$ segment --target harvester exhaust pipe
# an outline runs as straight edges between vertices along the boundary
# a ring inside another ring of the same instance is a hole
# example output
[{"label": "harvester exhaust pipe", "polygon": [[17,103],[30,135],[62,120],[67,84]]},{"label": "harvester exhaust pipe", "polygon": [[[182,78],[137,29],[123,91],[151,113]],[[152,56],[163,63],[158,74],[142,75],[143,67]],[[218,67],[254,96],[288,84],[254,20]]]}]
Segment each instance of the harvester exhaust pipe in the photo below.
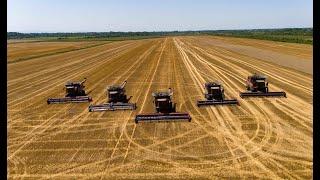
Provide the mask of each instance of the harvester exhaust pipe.
[{"label": "harvester exhaust pipe", "polygon": [[81,84],[85,83],[87,79],[88,78],[84,78],[84,79],[82,82],[81,80]]},{"label": "harvester exhaust pipe", "polygon": [[171,88],[168,88],[168,92],[171,97],[173,94],[173,92]]},{"label": "harvester exhaust pipe", "polygon": [[123,89],[125,86],[127,82],[128,81],[124,81],[121,85],[121,89]]}]

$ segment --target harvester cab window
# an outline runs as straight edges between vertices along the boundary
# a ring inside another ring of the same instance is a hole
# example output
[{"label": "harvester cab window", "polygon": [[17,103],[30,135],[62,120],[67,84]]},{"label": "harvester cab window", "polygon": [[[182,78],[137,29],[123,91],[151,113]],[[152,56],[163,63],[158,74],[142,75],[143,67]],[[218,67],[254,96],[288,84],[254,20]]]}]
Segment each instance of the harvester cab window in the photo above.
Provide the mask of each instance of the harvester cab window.
[{"label": "harvester cab window", "polygon": [[68,85],[70,86],[66,86],[66,89],[68,93],[72,93],[72,92],[74,88],[75,87]]},{"label": "harvester cab window", "polygon": [[263,80],[256,80],[256,83],[258,87],[264,87],[265,85],[265,81]]},{"label": "harvester cab window", "polygon": [[109,91],[109,94],[113,95],[119,93],[116,91]]},{"label": "harvester cab window", "polygon": [[166,102],[168,100],[165,98],[160,98],[156,100],[159,102]]},{"label": "harvester cab window", "polygon": [[158,101],[158,106],[164,107],[162,106],[166,105],[167,101],[166,99],[158,99],[157,103]]},{"label": "harvester cab window", "polygon": [[213,86],[215,87],[211,87],[211,94],[219,92],[220,88],[217,86]]}]

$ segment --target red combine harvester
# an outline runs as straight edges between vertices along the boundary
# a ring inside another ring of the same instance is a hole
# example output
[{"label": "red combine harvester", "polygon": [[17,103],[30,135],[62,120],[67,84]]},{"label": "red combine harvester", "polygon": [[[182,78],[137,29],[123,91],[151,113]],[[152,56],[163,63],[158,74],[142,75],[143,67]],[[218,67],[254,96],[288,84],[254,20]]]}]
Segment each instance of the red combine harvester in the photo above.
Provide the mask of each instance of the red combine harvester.
[{"label": "red combine harvester", "polygon": [[282,91],[280,92],[269,92],[268,83],[267,81],[266,83],[266,77],[262,75],[255,74],[251,76],[248,76],[246,83],[247,92],[241,92],[240,95],[241,98],[250,97],[276,97],[274,96],[282,97],[280,96],[286,97],[286,93]]},{"label": "red combine harvester", "polygon": [[65,97],[61,98],[50,98],[47,100],[47,104],[52,104],[52,103],[56,104],[65,103],[77,103],[88,102],[92,101],[92,98],[90,96],[86,96],[86,94],[84,88],[85,87],[84,84],[86,80],[86,78],[84,78],[84,80],[80,82],[67,82],[65,85],[66,94]]},{"label": "red combine harvester", "polygon": [[154,98],[154,102],[156,113],[140,114],[136,115],[135,122],[136,123],[140,122],[141,121],[161,121],[182,120],[187,120],[191,123],[191,116],[187,113],[176,112],[176,104],[172,102],[171,98],[173,94],[170,88],[169,88],[168,92],[161,92],[151,93]]}]

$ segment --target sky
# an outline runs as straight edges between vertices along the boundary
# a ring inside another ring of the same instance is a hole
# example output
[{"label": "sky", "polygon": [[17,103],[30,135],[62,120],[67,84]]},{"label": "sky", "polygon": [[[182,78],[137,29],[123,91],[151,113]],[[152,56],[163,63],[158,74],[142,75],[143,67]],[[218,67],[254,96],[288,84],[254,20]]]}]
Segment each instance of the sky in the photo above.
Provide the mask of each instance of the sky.
[{"label": "sky", "polygon": [[313,27],[313,4],[312,0],[9,0],[7,8],[7,31],[10,32],[103,32],[116,31],[157,31],[210,30],[237,29],[281,28],[304,27]]}]

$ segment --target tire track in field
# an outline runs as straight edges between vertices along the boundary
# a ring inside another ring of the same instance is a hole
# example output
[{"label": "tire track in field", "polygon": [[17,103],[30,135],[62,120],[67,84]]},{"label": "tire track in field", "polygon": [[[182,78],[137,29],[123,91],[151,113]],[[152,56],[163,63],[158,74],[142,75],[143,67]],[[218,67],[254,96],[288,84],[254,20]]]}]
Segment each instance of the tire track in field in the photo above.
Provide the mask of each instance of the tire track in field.
[{"label": "tire track in field", "polygon": [[[186,56],[185,60],[187,60],[186,62],[189,67],[189,72],[191,72],[195,78],[195,81],[196,81],[201,84],[203,84],[203,82],[202,83],[199,81],[204,81],[203,79],[201,80],[200,80],[202,77],[200,76],[197,77],[201,78],[199,79],[196,79],[196,74],[192,73],[194,68],[195,70],[196,68],[189,59],[186,53],[185,56]],[[234,149],[231,149],[227,139],[224,139],[224,140],[226,144],[229,149],[229,151],[232,155],[234,157],[234,161],[235,160],[239,159],[239,156],[236,156],[233,152],[240,148],[238,147]],[[215,115],[215,119],[220,118],[221,118],[219,114],[220,113],[214,112],[213,112]],[[202,93],[204,92],[203,89],[198,89],[198,91],[202,91]],[[219,124],[220,125],[222,125],[221,121]]]},{"label": "tire track in field", "polygon": [[[228,78],[226,77],[222,78],[221,76],[223,76],[223,73],[221,72],[219,72],[219,74],[218,71],[214,71],[212,72],[216,74],[217,72],[219,75],[218,77],[220,77],[217,79],[223,79],[224,81]],[[206,63],[204,59],[198,56],[195,58],[198,58],[199,61],[202,61],[202,63]],[[230,86],[228,85],[230,84],[226,83],[227,86]],[[251,112],[254,113],[259,113],[257,112]],[[245,111],[244,113],[246,113]]]},{"label": "tire track in field", "polygon": [[[125,48],[132,44],[128,44],[123,46],[118,47],[105,51],[103,51],[95,55],[84,58],[80,58],[79,60],[73,61],[69,63],[64,63],[63,67],[59,66],[55,68],[51,68],[36,72],[35,75],[29,78],[24,78],[24,82],[25,81],[30,83],[21,83],[21,81],[17,82],[21,85],[14,84],[14,88],[7,88],[9,89],[8,94],[9,96],[15,92],[16,90],[23,89],[30,86],[31,85],[35,85],[40,84],[46,81],[47,82],[51,82],[62,76],[69,74],[70,72],[74,72],[94,63],[100,59],[101,60],[104,56],[102,55],[112,54],[110,55],[115,55]],[[57,72],[55,71],[60,71],[60,73],[58,74],[52,72]],[[32,78],[37,78],[36,80],[32,80]],[[61,70],[61,69],[66,69],[62,71]],[[50,85],[50,83],[47,84]],[[51,86],[46,86],[49,87]]]},{"label": "tire track in field", "polygon": [[[199,160],[203,160],[203,159],[188,155],[184,153],[180,152],[179,153],[184,155],[185,155],[185,156],[194,158]],[[180,93],[178,96],[179,101],[180,99],[181,101],[182,102],[184,101],[182,96]],[[167,146],[166,147],[168,150],[165,152],[173,150],[177,149],[175,148],[171,148]],[[177,85],[177,92],[186,92],[184,91],[179,89],[179,85]],[[175,74],[177,72],[174,61],[173,64],[173,65],[175,69],[174,70]],[[196,141],[192,140],[188,142],[185,142],[187,143],[185,144],[194,142]],[[178,84],[179,84],[180,81],[175,82]],[[184,95],[184,97],[188,97],[188,95]],[[192,129],[186,132],[193,131]],[[190,115],[193,117],[194,119],[194,115]],[[209,132],[207,135],[203,135],[206,136],[208,136]],[[183,146],[184,146],[184,144],[180,145]],[[164,141],[168,141],[166,140],[168,139],[164,140]],[[177,77],[177,75],[174,76]],[[171,137],[170,140],[172,140]]]},{"label": "tire track in field", "polygon": [[[158,44],[151,46],[150,49],[149,49],[140,56],[139,57],[132,65],[124,74],[123,72],[121,76],[120,76],[115,80],[112,82],[114,83],[120,80],[124,76],[128,77],[132,76],[132,74],[138,70],[138,67],[139,69],[144,62],[145,64],[145,61],[150,53],[154,50],[157,45]],[[101,118],[103,114],[102,114],[97,118]],[[125,118],[130,118],[131,113],[130,115]],[[122,111],[121,115],[122,113],[121,117],[123,117],[122,115],[124,114]],[[119,138],[117,143],[118,144],[120,139]],[[135,67],[135,68],[133,71],[132,68]],[[126,75],[129,71],[130,73],[127,75]],[[101,100],[100,103],[102,103]],[[113,148],[114,150],[116,149],[114,148]]]},{"label": "tire track in field", "polygon": [[101,46],[107,44],[111,42],[103,42],[101,43],[100,43],[84,45],[81,47],[73,47],[57,49],[49,49],[40,53],[37,55],[31,55],[13,59],[8,61],[7,64],[16,63],[29,60],[35,59],[43,57],[45,57],[45,58],[57,55],[64,54],[68,54],[71,52],[77,52],[80,50],[88,49]]},{"label": "tire track in field", "polygon": [[[39,99],[38,101],[35,101],[31,104],[27,106],[24,106],[23,109],[28,109],[34,106],[35,103],[40,103],[44,100]],[[46,110],[46,112],[52,111],[50,110],[53,108],[46,107],[50,109]],[[67,104],[66,107],[71,107],[72,105],[71,104]],[[74,77],[77,75],[72,75],[70,76]],[[112,59],[109,58],[111,62]],[[89,89],[88,89],[89,91],[91,90]],[[27,101],[27,100],[28,99],[24,100]],[[14,117],[15,116],[11,117],[14,118]],[[48,91],[50,90],[49,88]],[[60,113],[62,112],[61,110]],[[18,115],[20,114],[15,114]],[[92,88],[91,86],[90,88]],[[11,106],[10,108],[12,108]],[[37,110],[36,108],[35,110]]]},{"label": "tire track in field", "polygon": [[[237,135],[232,134],[235,133],[229,128],[228,128],[225,122],[224,118],[232,119],[228,113],[224,113],[224,116],[222,117],[219,112],[215,108],[211,107],[210,108],[216,116],[220,123],[220,125],[222,125],[226,131],[225,132],[232,141],[234,143],[236,143],[236,145],[242,152],[246,154],[246,156],[250,158],[251,160],[255,162],[255,164],[259,166],[259,167],[272,175],[274,176],[272,177],[277,177],[277,175],[275,174],[262,163],[258,160],[252,156],[251,152],[248,151],[245,146],[242,145],[241,139],[238,138]],[[190,68],[190,72],[194,71],[194,73],[193,75],[196,81],[201,84],[204,84],[205,80],[201,77],[200,73],[197,72],[197,68],[190,62],[190,64],[188,64],[193,66],[191,70]],[[201,92],[201,89],[198,90]],[[223,110],[222,108],[220,109],[220,108],[218,109]]]},{"label": "tire track in field", "polygon": [[[120,141],[124,133],[124,129],[125,129],[127,124],[130,119],[131,118],[125,118],[125,120],[122,126],[122,130],[120,135],[114,148],[113,148],[114,150],[109,158],[102,160],[98,162],[89,163],[87,164],[81,165],[77,167],[72,167],[72,169],[69,169],[65,171],[61,172],[57,174],[53,174],[55,175],[50,177],[53,177],[58,176],[64,173],[67,173],[76,169],[77,169],[81,168],[95,165],[101,163],[108,162],[108,164],[106,168],[106,170],[110,168],[109,166],[111,161],[112,160],[117,158],[118,157],[122,157],[122,155],[119,155],[115,157],[113,156]],[[139,99],[143,92],[141,89],[138,96],[136,95],[133,97],[136,98],[135,103]],[[145,80],[143,81],[147,81],[147,80],[150,76],[151,75],[147,75],[146,77],[145,75]],[[152,72],[151,70],[155,68],[151,68],[151,69],[148,74],[151,74]],[[131,116],[133,112],[132,111],[128,117],[132,117]],[[140,85],[141,87],[137,89],[140,89],[144,85],[142,84]]]},{"label": "tire track in field", "polygon": [[[67,110],[65,109],[63,109],[59,111],[55,114],[46,120],[49,120],[55,117],[55,116],[63,111]],[[72,104],[66,104],[66,108],[68,108],[72,106]],[[25,109],[31,106],[30,104],[29,106],[25,107]],[[75,74],[77,75],[73,75],[71,76],[76,76],[80,74]],[[49,109],[48,109],[47,112],[51,110]],[[43,126],[38,126],[41,127]],[[111,58],[110,60],[112,60]],[[44,123],[46,123],[45,121]]]},{"label": "tire track in field", "polygon": [[[121,74],[123,75],[117,76],[119,77],[115,80],[113,80],[113,83],[118,82],[120,78],[121,79],[124,76],[129,72],[131,73],[127,76],[130,76],[135,72],[145,60],[147,56],[152,52],[150,51],[153,51],[156,45],[151,46],[147,51],[145,51],[142,55],[141,54],[138,58],[124,73]],[[99,95],[98,99],[102,99],[100,98],[104,95],[104,91],[103,93],[100,94],[102,95]],[[82,119],[88,120],[87,119],[89,115],[89,114],[83,118]],[[102,113],[97,117],[100,118],[104,114]],[[80,146],[78,150],[75,154],[79,151],[81,147]],[[69,129],[73,128],[72,126],[71,128],[67,128]],[[64,132],[68,132],[68,130],[67,130]],[[136,68],[133,70],[131,69]],[[123,115],[123,112],[122,113]]]},{"label": "tire track in field", "polygon": [[[121,127],[123,127],[120,135],[119,138],[116,139],[118,139],[116,144],[114,148],[113,148],[114,150],[111,155],[111,157],[110,155],[111,159],[116,151],[116,149],[120,141],[120,140],[122,137],[124,130],[125,129],[127,124],[129,120],[129,118],[127,118],[123,126]],[[136,101],[140,98],[141,94],[142,91],[141,90],[138,96],[137,95],[137,100],[134,102],[138,102]],[[132,117],[131,116],[133,112],[132,111],[128,117]],[[150,76],[146,76],[147,78]],[[150,70],[150,72],[149,75],[151,72]],[[110,160],[109,163],[110,165]],[[142,87],[142,84],[141,85]]]},{"label": "tire track in field", "polygon": [[70,128],[69,126],[68,130]]},{"label": "tire track in field", "polygon": [[[102,81],[106,79],[108,79],[108,77],[110,77],[114,74],[111,74],[109,75],[103,79],[102,79],[98,82],[95,83],[95,85],[97,85],[101,84]],[[122,65],[118,68],[117,68],[115,72],[120,71],[118,70],[125,69],[123,68],[127,65]],[[131,65],[129,70],[126,71],[125,73],[126,73],[129,72],[130,69],[134,67],[135,67],[136,64],[134,63],[135,64],[130,64],[130,62],[127,63]],[[101,99],[101,98],[104,94],[103,92],[101,95],[100,93],[97,99]],[[81,119],[84,119],[88,118],[90,114],[88,113],[86,114],[88,115]],[[79,115],[72,119],[73,120],[75,120],[83,114]],[[139,59],[146,55],[147,54],[142,54],[144,55],[141,55],[138,57]],[[84,113],[87,111],[82,112]],[[149,51],[148,49],[147,53]],[[123,76],[122,74],[121,76],[121,77]],[[122,73],[123,75],[124,73]],[[69,127],[68,129],[70,129]]]},{"label": "tire track in field", "polygon": [[[48,85],[44,87],[34,91],[31,93],[25,94],[24,96],[20,96],[20,98],[14,100],[8,103],[9,106],[13,104],[16,105],[20,104],[25,101],[19,102],[20,100],[26,99],[29,97],[36,96],[34,95],[38,96],[45,93],[45,92],[49,91],[53,88],[71,78],[75,76],[76,75],[72,74],[70,75],[65,77],[53,83],[48,83]],[[70,69],[72,70],[67,71],[67,73],[69,72],[76,71],[84,67],[88,68],[80,73],[76,74],[85,74],[83,73],[88,72],[93,69],[107,62],[105,61],[103,61],[95,63],[95,61],[99,61],[101,59],[97,58],[96,59],[96,60],[92,62],[89,61],[83,64],[81,64],[76,68]],[[59,68],[55,68],[55,70],[49,72],[53,72],[56,71],[60,69],[60,66]],[[42,81],[47,81],[47,79],[43,79]],[[108,54],[103,52],[102,54]],[[88,67],[88,65],[91,65],[91,67]],[[57,77],[52,77],[55,78]],[[18,102],[20,103],[15,103]],[[58,74],[57,76],[59,76]]]},{"label": "tire track in field", "polygon": [[[269,77],[275,78],[273,79],[281,78],[281,82],[287,82],[288,85],[294,85],[294,87],[298,88],[301,90],[305,91],[306,93],[310,93],[311,89],[300,84],[302,80],[308,84],[311,80],[308,76],[299,74],[295,71],[291,71],[268,62],[260,61],[259,59],[259,67],[257,66],[256,59],[249,56],[245,56],[240,54],[223,49],[215,50],[211,49],[209,50],[205,50],[198,45],[198,46],[193,44],[187,43],[190,46],[198,50],[207,53],[205,54],[209,54],[210,52],[214,54],[215,58],[219,58],[216,56],[219,56],[227,61],[224,62],[229,62],[230,61],[238,64],[238,68],[240,64],[241,65],[245,67],[252,67],[255,69],[259,69],[259,71],[264,72],[264,69],[272,69],[273,73],[278,73],[276,74],[283,76],[285,72],[286,73],[292,73],[291,77],[294,77],[294,79],[278,77],[276,78],[273,74]],[[232,57],[236,54],[240,58],[236,58]],[[245,57],[245,62],[244,60]]]},{"label": "tire track in field", "polygon": [[[76,76],[81,75],[85,73],[89,72],[93,69],[98,68],[96,67],[103,64],[106,63],[102,61],[102,64],[101,62],[95,66],[92,67],[87,69],[86,70],[81,72],[82,73],[76,74],[77,75],[72,74],[68,76],[66,76],[61,80],[56,83],[52,84],[51,85],[40,89],[35,91],[32,93],[30,93],[25,96],[10,102],[9,105],[14,106],[10,108],[12,108],[19,105],[24,103],[30,100],[29,98],[30,97],[34,96],[39,96],[48,92],[48,91],[52,91],[52,89],[57,87],[60,84],[64,82],[68,79],[72,78]],[[21,102],[16,103],[14,102],[19,101]],[[28,96],[30,96],[29,97],[25,97]],[[25,108],[24,106],[23,108]],[[39,92],[41,93],[38,93]],[[24,99],[26,100],[23,100]],[[11,105],[12,104],[14,105]]]},{"label": "tire track in field", "polygon": [[270,113],[270,112],[269,111],[269,113]]},{"label": "tire track in field", "polygon": [[[135,123],[132,132],[130,136],[128,134],[126,126],[123,131],[125,132],[123,132],[125,136],[129,141],[128,145],[126,149],[126,152],[122,161],[122,164],[124,164],[124,162],[128,154],[128,152],[130,148],[132,142],[134,142],[133,138],[135,130],[136,130],[137,125]],[[159,57],[156,64],[155,69],[151,77],[150,81],[153,82],[155,75],[159,66],[160,61],[165,47],[167,42],[167,38],[166,38],[163,44],[160,52]],[[141,107],[138,113],[139,115],[143,110],[144,106],[148,96],[152,83],[149,83],[149,85],[144,96]],[[140,95],[139,96],[140,98]]]},{"label": "tire track in field", "polygon": [[[177,41],[176,40],[176,45],[178,49],[179,49],[184,61],[183,61],[190,74],[190,75],[195,83],[199,83],[199,79],[195,79],[196,76],[193,71],[192,68],[196,68],[194,66],[190,64],[192,62],[189,59],[189,58],[186,53],[182,50]],[[232,157],[230,158],[232,160],[236,160],[238,157],[234,154],[232,149],[231,149],[229,144],[228,143],[228,142],[225,138],[223,139],[226,145],[229,149],[229,151],[227,152],[231,153]],[[213,116],[215,117],[209,119],[216,119],[217,117],[211,114],[213,113],[209,111],[208,110],[207,108],[207,112]],[[201,92],[202,95],[204,93],[203,89],[201,89],[197,88],[198,92]],[[194,109],[196,109],[198,108],[194,105],[193,104]],[[207,132],[208,134],[212,134],[211,132]],[[224,160],[226,161],[229,160],[229,159]],[[219,128],[218,131],[220,130]],[[225,153],[220,153],[223,154]],[[201,85],[201,82],[200,83]]]},{"label": "tire track in field", "polygon": [[[185,41],[191,41],[193,47],[204,48],[209,52],[215,55],[216,56],[223,57],[233,57],[235,56],[239,58],[244,59],[248,62],[251,62],[251,64],[257,64],[256,61],[259,60],[259,65],[263,66],[265,68],[272,68],[273,72],[274,73],[278,75],[285,76],[286,78],[296,82],[299,83],[304,82],[301,84],[309,83],[312,81],[312,77],[309,76],[298,71],[289,69],[285,67],[279,67],[279,65],[276,65],[269,62],[266,62],[262,60],[246,55],[240,54],[236,52],[224,49],[224,48],[214,46],[209,48],[210,47],[205,47],[203,43],[199,43],[199,41],[192,39],[185,39]],[[226,58],[226,61],[230,59]],[[189,42],[186,43],[190,44]]]},{"label": "tire track in field", "polygon": [[[65,58],[64,56],[60,57],[59,56],[58,62],[62,58],[64,62],[68,62],[65,64],[60,63],[57,67],[57,63],[51,58],[45,62],[42,62],[41,67],[43,67],[37,70],[39,71],[26,75],[22,74],[20,78],[18,77],[10,80],[8,83],[9,86],[19,83],[22,81],[28,80],[37,76],[42,75],[43,71],[45,72],[53,68],[54,72],[59,69],[60,69],[66,65],[69,65],[76,64],[82,60],[84,60],[92,58],[105,53],[105,49],[106,47],[102,46],[104,47],[95,48],[90,51],[93,55],[88,55],[88,50],[84,50],[83,52]],[[116,47],[111,46],[111,50],[115,50],[125,46],[129,46],[135,43],[127,43],[125,44],[120,46],[116,46]],[[21,64],[17,64],[15,65],[9,65],[9,68],[13,68]],[[37,59],[37,61],[44,61],[41,59]],[[75,62],[74,59],[78,59]],[[31,64],[34,65],[35,63]],[[109,52],[109,50],[106,51]],[[107,46],[109,45],[104,45]]]},{"label": "tire track in field", "polygon": [[[296,115],[298,118],[299,116],[299,120],[303,119],[308,120],[308,117],[304,117],[300,114],[304,114],[306,113],[302,111],[297,113],[294,111],[290,111],[290,113],[292,113]],[[295,98],[291,101],[297,101],[297,100],[295,97],[291,97],[290,95],[290,99]],[[289,104],[293,104],[295,103],[291,103]],[[282,101],[282,100],[283,99],[279,100]],[[286,109],[285,106],[284,109]],[[288,114],[289,116],[291,115],[289,114]],[[214,58],[213,56],[212,58]],[[224,63],[226,63],[225,61]],[[296,120],[298,120],[297,118]]]},{"label": "tire track in field", "polygon": [[[148,151],[154,152],[152,150],[146,149],[147,148],[140,145],[136,144],[139,148],[141,148],[145,150],[150,150]],[[146,147],[148,148],[152,146],[153,146],[153,144],[151,145]],[[134,143],[133,141],[132,143]],[[156,153],[158,153],[157,151]],[[108,167],[107,169],[109,169]],[[110,160],[111,160],[111,159],[110,158]]]},{"label": "tire track in field", "polygon": [[[225,116],[229,114],[230,113],[225,113],[224,117]],[[286,175],[290,176],[292,175],[288,174]],[[264,110],[264,114],[267,115],[265,112]],[[269,118],[268,118],[269,120],[271,119]],[[260,107],[260,109],[261,109],[261,108]]]},{"label": "tire track in field", "polygon": [[[110,59],[110,63],[112,63],[112,59],[115,58],[116,58],[124,54],[125,53],[129,52],[127,51],[123,51],[123,52],[119,54],[114,54],[117,56],[112,56],[108,57],[107,61],[108,60],[109,61]],[[39,103],[40,102],[44,100],[38,100],[38,102],[35,102],[32,104],[28,106],[24,106],[23,109],[26,109],[33,106],[34,103]],[[75,75],[70,75],[72,76],[69,76],[66,78],[64,78],[64,82],[65,80],[66,82],[67,78],[74,78],[75,76]],[[93,88],[91,87],[86,91],[91,91],[89,90]],[[79,75],[80,74],[76,74],[76,76]],[[48,89],[47,91],[48,91],[52,89]],[[62,84],[63,79],[61,82]],[[73,69],[70,70],[73,71]],[[95,68],[94,66],[93,68]],[[55,88],[54,86],[53,88]],[[49,109],[48,111],[50,111]]]},{"label": "tire track in field", "polygon": [[[166,43],[167,39],[166,39],[160,53],[157,63],[156,68],[152,76],[151,81],[152,82],[153,82],[156,74],[157,73],[160,62],[160,60],[162,57],[162,55],[166,46]],[[130,140],[130,142],[127,149],[125,156],[122,162],[123,164],[128,154],[130,146],[131,143],[134,142],[133,137],[136,127],[136,124],[134,127],[133,134],[132,132],[131,136],[126,135]],[[145,104],[147,98],[150,91],[152,85],[155,85],[152,83],[152,84],[150,83],[148,87],[146,95],[143,101],[143,105],[142,105],[139,113],[141,113]],[[167,138],[166,140],[160,141],[154,141],[156,142],[151,145],[147,147],[154,147],[159,145],[169,140]],[[171,78],[170,77],[168,82],[169,86],[171,83]],[[139,143],[133,143],[137,146],[139,147],[141,146],[137,144]],[[169,72],[171,72],[170,70],[171,66],[169,64],[169,69],[168,67]],[[160,76],[159,74],[158,72],[158,76]],[[171,139],[170,137],[169,139]],[[156,126],[155,127],[156,129]],[[126,132],[127,134],[127,131]]]},{"label": "tire track in field", "polygon": [[[249,63],[245,62],[245,61],[238,58],[237,59],[232,57],[232,55],[228,56],[220,54],[222,53],[220,52],[214,52],[216,59],[217,57],[216,53],[217,54],[222,57],[226,60],[230,61],[233,63],[237,64],[238,68],[239,66],[243,66],[247,69],[250,69],[259,70],[259,71],[269,75],[274,81],[279,81],[279,73],[276,74],[278,75],[271,75],[275,72],[270,73],[265,71],[264,69],[272,69],[272,71],[279,69],[280,72],[282,72],[283,68],[275,67],[274,65],[265,63],[261,63],[264,68],[263,69],[257,66],[253,61],[257,61],[254,59],[249,61],[252,61]],[[308,94],[311,94],[312,90],[309,88],[301,85],[294,82],[292,81],[301,82],[301,80],[296,80],[296,76],[300,75],[296,73],[295,74],[294,78],[289,79],[291,78],[286,77],[287,79],[288,80],[284,80],[284,78],[281,78],[281,83],[283,80],[289,83],[286,84],[291,88],[295,88],[299,91],[301,91],[301,90]],[[311,82],[312,81],[303,81],[307,83],[304,84],[307,84]],[[209,52],[204,52],[209,56]],[[281,88],[277,87],[275,88],[281,90],[279,89]],[[270,86],[272,87],[276,86],[274,85]],[[293,84],[294,84],[294,86],[290,85]],[[205,51],[203,50],[199,49],[202,51]],[[229,54],[231,53],[229,52],[228,52]],[[246,58],[249,59],[251,58]]]},{"label": "tire track in field", "polygon": [[[202,87],[202,84],[199,79],[196,79],[196,77],[197,77],[195,73],[198,73],[199,75],[199,72],[195,72],[191,69],[196,68],[190,64],[191,62],[189,59],[189,58],[182,48],[179,44],[179,43],[175,38],[175,43],[180,53],[180,54],[183,58],[183,62],[186,67],[187,68],[190,75],[195,84],[198,84],[198,87]],[[232,157],[231,159],[236,159],[236,157],[232,150],[228,144],[228,143],[224,138],[224,141],[226,145],[229,149],[228,153],[229,152],[231,153]],[[209,112],[207,108],[206,110],[211,118],[209,119],[215,119],[217,118],[210,110]],[[211,135],[213,135],[213,137],[215,137],[213,133],[209,131],[204,128],[205,132]],[[203,94],[205,90],[197,88],[197,89],[200,94]],[[201,114],[195,105],[192,104],[195,110],[197,110],[198,113]],[[210,120],[206,120],[206,118],[203,118],[207,123],[211,123]],[[190,99],[189,97],[190,101],[193,101]],[[219,129],[218,130],[219,132]]]},{"label": "tire track in field", "polygon": [[[290,115],[293,114],[298,118],[293,118],[297,121],[304,119],[306,121],[307,121],[311,118],[307,116],[309,115],[304,111],[298,110],[297,111],[299,112],[293,111],[295,110],[290,110],[287,108],[281,105],[283,107],[281,108],[283,112],[287,114],[288,116],[292,116]],[[296,97],[292,95],[290,96],[290,100],[284,100],[287,101],[293,101],[289,104],[296,105],[297,103],[295,102],[300,101],[298,104],[301,104],[302,103],[301,100]],[[306,125],[303,124],[301,125],[306,127]],[[291,94],[287,92],[287,94],[288,94],[290,95]],[[271,103],[273,102],[269,101],[267,101]],[[283,101],[281,98],[280,101]],[[244,74],[243,75],[244,77]]]},{"label": "tire track in field", "polygon": [[[63,173],[68,173],[76,169],[80,169],[99,164],[116,159],[124,156],[122,155],[118,155],[116,156],[110,157],[97,162],[94,162],[82,165],[75,167],[73,167],[65,171],[60,173],[57,176],[56,174],[50,175],[50,178],[55,177],[61,175],[63,175]],[[122,164],[115,167],[111,167],[107,168],[108,172],[113,170],[116,169],[121,168],[121,167],[130,165],[138,162],[131,162],[127,164]],[[154,146],[153,144],[145,147],[141,146],[142,147],[146,150],[153,152],[153,151],[148,149],[153,146]],[[191,132],[187,132],[177,136],[181,137],[186,134]],[[102,173],[98,173],[98,175],[97,176],[106,174],[104,172]],[[139,149],[135,149],[134,151],[139,151]],[[163,159],[164,161],[167,159],[160,158]],[[172,140],[174,138],[173,136]],[[144,160],[139,160],[142,161]],[[166,141],[165,139],[164,141]]]},{"label": "tire track in field", "polygon": [[[50,119],[50,118],[44,123],[43,123],[39,126],[26,135],[26,137],[29,135],[31,135],[30,140],[25,141],[21,147],[13,153],[10,153],[9,159],[22,149],[24,147],[28,144],[36,137],[37,137],[37,134],[40,134],[47,130],[49,128],[51,127],[47,124],[48,122],[49,124]],[[62,124],[66,124],[66,123],[70,124],[70,122],[74,122],[73,121],[78,119],[80,117],[85,113],[86,113],[88,112],[84,111],[83,112],[72,119],[70,121],[62,123]],[[45,128],[40,131],[40,133],[34,133],[34,130],[36,130],[43,126],[44,125],[46,125],[48,128]],[[100,84],[98,83],[100,83],[105,79],[103,79],[101,80],[94,85],[96,86]],[[119,66],[118,70],[122,68],[123,66],[124,68],[124,65],[120,67]],[[50,123],[51,124],[52,124],[56,121]],[[55,133],[61,132],[59,131]],[[67,127],[70,128],[70,127],[71,126]]]},{"label": "tire track in field", "polygon": [[[119,57],[124,54],[130,51],[130,49],[126,51],[121,52],[123,53],[115,54],[115,56],[109,57],[108,58],[106,61],[101,61],[107,63],[108,61],[112,62],[113,58],[115,58]],[[71,74],[71,75],[65,78],[64,76],[63,80],[62,80],[58,82],[62,83],[62,81],[66,81],[69,78],[74,78],[74,77],[79,75],[80,74],[73,75],[75,74]],[[96,64],[96,66],[92,67],[93,69],[99,67],[100,64]],[[32,104],[26,107],[22,107],[25,109],[28,108],[32,106]],[[90,91],[91,88],[92,90],[92,87],[88,87],[90,88],[86,91]],[[50,89],[50,88],[46,90],[48,91],[52,90]],[[58,85],[55,86],[55,87],[51,87],[53,88],[57,87]],[[90,70],[88,68],[86,72]],[[36,103],[40,102],[40,99],[38,102],[34,102]],[[74,71],[74,69],[70,70],[73,71]],[[84,72],[80,73],[83,74],[83,73]],[[26,101],[28,100],[27,98]],[[45,93],[44,91],[43,93]]]},{"label": "tire track in field", "polygon": [[[169,140],[167,139],[162,141],[155,143],[157,144],[153,144],[149,146],[148,145],[148,149],[150,147],[154,147],[163,143]],[[140,145],[133,142],[131,143],[133,143],[138,147],[142,149],[146,150],[146,148]],[[157,152],[153,152],[159,154],[163,154],[163,155],[166,153]],[[173,138],[171,139],[170,137],[170,140],[175,139]],[[170,155],[169,153],[168,155]]]}]

